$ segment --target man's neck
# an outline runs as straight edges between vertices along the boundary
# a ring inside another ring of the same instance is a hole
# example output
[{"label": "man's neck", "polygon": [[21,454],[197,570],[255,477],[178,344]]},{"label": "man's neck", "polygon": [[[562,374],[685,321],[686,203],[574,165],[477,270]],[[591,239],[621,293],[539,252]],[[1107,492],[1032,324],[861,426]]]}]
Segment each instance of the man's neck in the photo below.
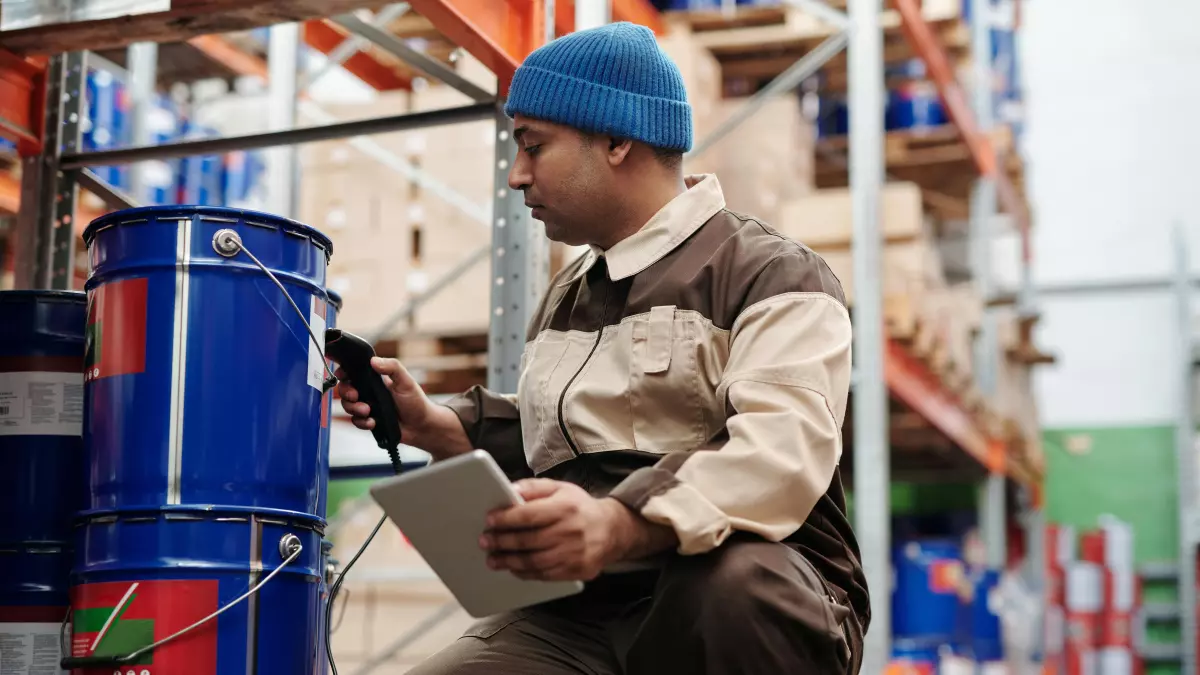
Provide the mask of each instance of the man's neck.
[{"label": "man's neck", "polygon": [[622,208],[618,211],[611,237],[608,241],[598,244],[606,250],[622,240],[640,231],[664,206],[688,189],[681,174],[676,180],[664,180],[651,182],[646,185],[639,185],[627,190],[627,195],[622,201]]}]

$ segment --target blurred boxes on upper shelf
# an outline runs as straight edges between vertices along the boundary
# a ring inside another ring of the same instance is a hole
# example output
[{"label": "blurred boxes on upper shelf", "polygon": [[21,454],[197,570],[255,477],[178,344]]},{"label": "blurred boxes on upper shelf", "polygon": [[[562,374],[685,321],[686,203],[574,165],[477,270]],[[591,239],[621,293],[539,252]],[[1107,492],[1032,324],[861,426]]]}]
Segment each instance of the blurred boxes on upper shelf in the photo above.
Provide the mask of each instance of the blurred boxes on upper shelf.
[{"label": "blurred boxes on upper shelf", "polygon": [[94,21],[171,10],[171,0],[72,0],[68,2],[61,0],[6,0],[0,3],[0,31],[6,31],[40,27],[77,22]]},{"label": "blurred boxes on upper shelf", "polygon": [[[307,144],[300,149],[302,196],[300,218],[328,234],[335,243],[328,284],[343,294],[345,307],[338,320],[349,330],[374,331],[383,320],[421,293],[491,237],[492,203],[495,188],[494,153],[495,123],[491,119],[371,135],[360,140],[340,139]],[[491,289],[488,258],[469,269],[392,332],[447,333],[487,332]],[[470,105],[472,100],[446,85],[433,84],[412,91],[382,92],[372,102],[321,106],[322,113],[302,104],[298,113],[304,125],[375,118]],[[495,91],[495,77],[469,55],[458,61],[458,72],[488,91]]]}]

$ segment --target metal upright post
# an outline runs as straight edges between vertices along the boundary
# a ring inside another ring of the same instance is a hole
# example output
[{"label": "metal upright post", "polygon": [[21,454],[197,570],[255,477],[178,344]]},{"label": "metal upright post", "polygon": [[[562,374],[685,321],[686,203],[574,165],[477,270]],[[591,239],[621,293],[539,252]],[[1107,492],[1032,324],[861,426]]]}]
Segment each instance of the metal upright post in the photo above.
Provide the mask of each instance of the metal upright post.
[{"label": "metal upright post", "polygon": [[[296,127],[296,116],[298,63],[300,54],[300,26],[296,22],[271,26],[269,34],[268,57],[269,93],[267,115],[269,129],[276,132]],[[267,152],[267,198],[270,211],[285,217],[295,217],[298,206],[298,193],[299,171],[296,148],[291,146],[278,146]]]},{"label": "metal upright post", "polygon": [[[127,60],[130,77],[129,88],[132,100],[132,146],[144,146],[152,144],[153,132],[150,122],[155,103],[157,72],[158,44],[153,42],[144,42],[130,45],[127,50]],[[131,168],[130,193],[134,200],[143,203],[149,203],[149,192],[146,185],[145,174],[145,164],[133,164]]]},{"label": "metal upright post", "polygon": [[[503,113],[503,100],[496,102],[495,119],[496,126],[494,176],[495,196],[493,201],[491,313],[489,330],[488,367],[488,388],[498,392],[516,393],[528,324],[549,282],[549,241],[545,238],[543,225],[531,217],[530,209],[525,206],[522,194],[508,187],[508,173],[519,149],[513,135],[513,122]],[[542,0],[545,17],[545,44],[555,39],[555,0]]]},{"label": "metal upright post", "polygon": [[576,0],[575,9],[575,31],[601,26],[611,22],[611,0]]},{"label": "metal upright post", "polygon": [[855,525],[871,600],[872,623],[865,642],[861,672],[882,673],[889,659],[891,627],[890,604],[890,528],[889,515],[890,453],[888,433],[888,396],[884,379],[884,332],[881,271],[882,249],[880,195],[884,173],[883,157],[884,87],[880,0],[849,0],[848,7],[852,28],[848,50],[850,155],[849,170],[853,212],[854,348],[856,378],[853,399]]},{"label": "metal upright post", "polygon": [[1179,358],[1176,445],[1179,502],[1178,535],[1178,591],[1180,615],[1182,672],[1189,675],[1197,671],[1197,568],[1198,523],[1196,498],[1197,466],[1195,443],[1195,377],[1197,372],[1196,345],[1189,279],[1190,265],[1186,235],[1181,227],[1175,231],[1176,283]]},{"label": "metal upright post", "polygon": [[[970,210],[970,238],[972,274],[977,292],[984,298],[990,297],[992,292],[991,263],[993,230],[997,209],[997,193],[994,178],[980,175],[973,186]],[[990,135],[994,123],[991,56],[991,3],[987,0],[972,0],[972,88],[974,113],[981,133]],[[1006,501],[1005,475],[993,472],[987,477],[979,505],[980,532],[987,552],[987,563],[990,568],[1003,569],[1007,558],[1005,526]],[[976,380],[982,393],[989,397],[995,395],[1000,356],[995,317],[991,311],[985,308],[975,346]]]},{"label": "metal upright post", "polygon": [[519,367],[525,344],[526,332],[531,317],[546,287],[549,275],[548,247],[542,224],[532,218],[521,193],[509,189],[507,175],[518,149],[512,134],[513,124],[498,105],[496,119],[494,224],[492,234],[492,274],[489,349],[488,387],[499,392],[516,393],[520,374]]},{"label": "metal upright post", "polygon": [[40,155],[26,159],[23,163],[21,208],[17,224],[19,245],[15,283],[17,288],[47,288],[68,289],[74,287],[75,219],[78,190],[75,172],[59,170],[59,158],[64,154],[78,153],[81,146],[81,125],[86,87],[86,51],[52,56],[47,67],[44,147]]}]

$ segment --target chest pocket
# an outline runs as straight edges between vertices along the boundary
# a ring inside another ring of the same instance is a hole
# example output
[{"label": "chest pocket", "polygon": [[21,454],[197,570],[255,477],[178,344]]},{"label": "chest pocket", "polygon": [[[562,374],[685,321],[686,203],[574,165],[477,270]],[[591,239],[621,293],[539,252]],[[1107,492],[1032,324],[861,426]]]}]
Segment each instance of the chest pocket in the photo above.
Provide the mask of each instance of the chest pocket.
[{"label": "chest pocket", "polygon": [[711,434],[716,383],[709,367],[715,345],[707,322],[698,313],[678,310],[675,306],[656,306],[647,313],[631,318],[629,394],[632,429],[636,449],[645,452],[663,453],[690,450],[705,443]]}]

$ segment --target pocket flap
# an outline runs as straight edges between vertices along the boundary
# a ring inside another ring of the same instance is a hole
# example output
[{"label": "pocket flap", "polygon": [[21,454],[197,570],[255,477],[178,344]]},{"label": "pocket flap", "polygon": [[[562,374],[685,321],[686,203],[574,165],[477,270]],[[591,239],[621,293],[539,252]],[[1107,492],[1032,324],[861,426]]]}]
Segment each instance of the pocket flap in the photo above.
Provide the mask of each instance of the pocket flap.
[{"label": "pocket flap", "polygon": [[658,373],[665,372],[670,364],[673,347],[673,334],[675,306],[656,306],[651,309],[649,318],[647,346],[643,373]]}]

